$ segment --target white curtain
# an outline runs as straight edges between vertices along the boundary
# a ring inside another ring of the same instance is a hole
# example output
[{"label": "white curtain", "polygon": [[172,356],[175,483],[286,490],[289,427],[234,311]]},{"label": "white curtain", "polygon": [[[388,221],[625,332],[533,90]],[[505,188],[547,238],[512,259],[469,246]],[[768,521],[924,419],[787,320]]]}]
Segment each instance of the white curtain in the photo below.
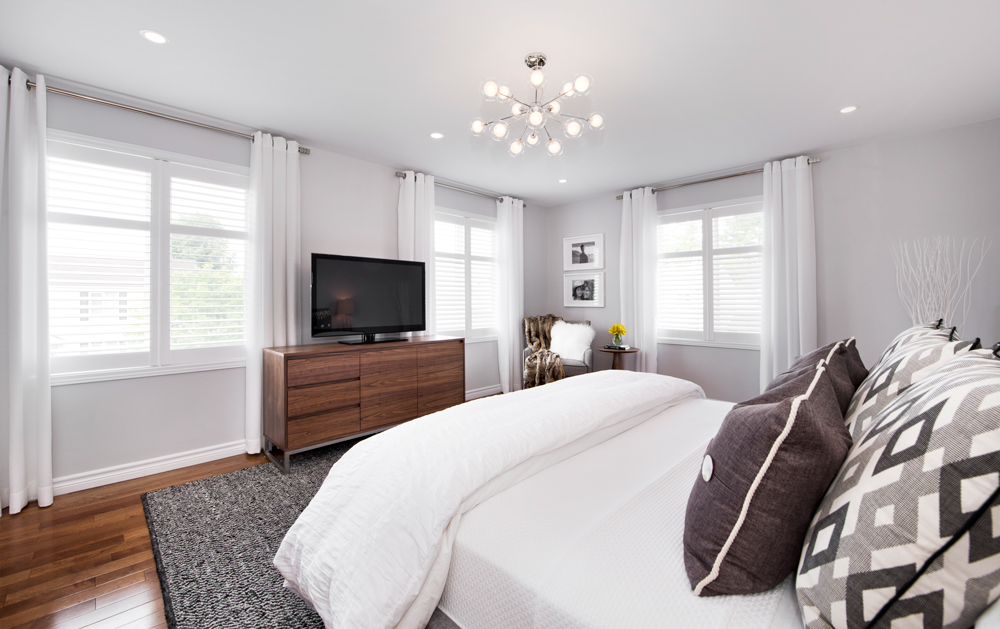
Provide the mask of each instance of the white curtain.
[{"label": "white curtain", "polygon": [[497,204],[498,257],[498,351],[501,386],[504,393],[520,389],[522,382],[522,352],[520,339],[524,337],[521,323],[524,316],[523,295],[523,201],[504,196]]},{"label": "white curtain", "polygon": [[760,379],[762,391],[773,378],[788,368],[796,357],[817,348],[816,246],[811,172],[807,156],[799,157],[765,164],[763,189],[764,251],[764,282],[760,363]]},{"label": "white curtain", "polygon": [[657,215],[656,197],[651,187],[646,187],[623,193],[620,257],[620,286],[621,322],[627,330],[626,342],[639,350],[636,354],[636,372],[657,373],[656,275],[657,261],[656,241]]},{"label": "white curtain", "polygon": [[246,305],[246,444],[248,453],[260,452],[262,435],[262,348],[301,344],[301,287],[300,184],[298,143],[257,131],[252,146],[249,215],[249,236]]},{"label": "white curtain", "polygon": [[434,313],[434,247],[433,242],[435,203],[434,177],[407,170],[400,182],[397,213],[398,260],[425,261],[426,315],[426,327],[424,334],[433,334],[436,329]]},{"label": "white curtain", "polygon": [[15,515],[33,499],[42,507],[53,503],[51,407],[49,352],[46,192],[46,90],[44,76],[35,77],[36,88],[28,90],[28,78],[19,68],[9,71],[0,66],[0,82],[3,92],[0,102],[0,208],[0,307],[0,349],[0,441],[6,449],[7,469],[0,472],[0,503]]}]

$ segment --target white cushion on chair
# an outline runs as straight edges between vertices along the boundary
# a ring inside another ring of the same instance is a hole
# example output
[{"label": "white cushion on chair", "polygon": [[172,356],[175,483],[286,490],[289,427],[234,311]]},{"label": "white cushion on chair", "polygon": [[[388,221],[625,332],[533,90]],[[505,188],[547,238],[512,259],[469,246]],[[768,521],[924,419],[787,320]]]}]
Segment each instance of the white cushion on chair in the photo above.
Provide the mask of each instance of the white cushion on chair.
[{"label": "white cushion on chair", "polygon": [[556,321],[552,328],[550,350],[555,353],[559,354],[562,358],[570,360],[583,361],[585,351],[590,348],[595,335],[595,330],[588,325],[578,324],[570,324],[563,321]]}]

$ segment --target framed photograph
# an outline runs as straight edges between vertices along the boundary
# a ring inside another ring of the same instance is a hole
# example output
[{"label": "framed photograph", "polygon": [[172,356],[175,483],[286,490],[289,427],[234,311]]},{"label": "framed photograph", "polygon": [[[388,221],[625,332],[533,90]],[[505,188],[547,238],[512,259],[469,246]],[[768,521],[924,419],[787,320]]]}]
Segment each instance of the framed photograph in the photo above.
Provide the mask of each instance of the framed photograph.
[{"label": "framed photograph", "polygon": [[605,306],[605,285],[603,272],[564,274],[564,307],[582,307],[601,308]]},{"label": "framed photograph", "polygon": [[603,233],[585,236],[564,238],[564,271],[579,271],[604,268],[604,242]]}]

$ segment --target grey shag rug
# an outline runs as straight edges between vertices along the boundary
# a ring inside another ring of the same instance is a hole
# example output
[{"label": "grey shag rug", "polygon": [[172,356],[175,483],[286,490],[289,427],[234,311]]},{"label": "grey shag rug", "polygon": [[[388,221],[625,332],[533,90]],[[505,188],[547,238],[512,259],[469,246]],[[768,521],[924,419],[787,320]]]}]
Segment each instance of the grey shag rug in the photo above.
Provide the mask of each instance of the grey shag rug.
[{"label": "grey shag rug", "polygon": [[[290,475],[283,475],[270,463],[144,494],[142,498],[162,590],[166,618],[170,629],[286,628],[323,629],[323,621],[307,604],[283,586],[283,578],[271,562],[285,534],[316,493],[332,466],[358,439],[292,456]],[[438,610],[428,627],[456,627]]]}]

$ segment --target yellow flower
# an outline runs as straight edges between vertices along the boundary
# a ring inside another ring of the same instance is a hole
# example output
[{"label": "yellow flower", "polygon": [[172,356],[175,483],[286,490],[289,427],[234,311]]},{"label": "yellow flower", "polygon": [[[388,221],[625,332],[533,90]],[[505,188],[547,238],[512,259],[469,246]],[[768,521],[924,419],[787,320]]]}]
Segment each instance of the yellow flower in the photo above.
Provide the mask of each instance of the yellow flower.
[{"label": "yellow flower", "polygon": [[607,331],[613,335],[623,335],[627,334],[625,327],[621,324],[615,324]]}]

